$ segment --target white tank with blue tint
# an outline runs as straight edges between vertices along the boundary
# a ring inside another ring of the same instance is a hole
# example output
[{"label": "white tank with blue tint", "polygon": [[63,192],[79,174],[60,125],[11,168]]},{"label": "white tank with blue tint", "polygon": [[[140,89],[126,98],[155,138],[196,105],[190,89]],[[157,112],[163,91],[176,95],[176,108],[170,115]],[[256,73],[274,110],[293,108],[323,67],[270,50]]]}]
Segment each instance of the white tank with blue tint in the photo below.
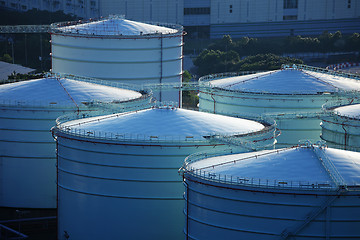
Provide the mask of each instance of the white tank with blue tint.
[{"label": "white tank with blue tint", "polygon": [[321,138],[326,141],[326,144],[331,147],[349,150],[356,151],[360,152],[360,104],[355,104],[351,105],[332,107],[325,109],[324,115],[322,118],[321,126],[322,130]]},{"label": "white tank with blue tint", "polygon": [[277,147],[291,146],[296,145],[302,140],[310,139],[314,142],[319,141],[321,132],[320,121],[322,105],[330,101],[347,104],[360,96],[360,83],[356,76],[348,75],[343,75],[325,70],[301,65],[295,66],[291,67],[285,67],[279,70],[264,72],[246,75],[231,74],[221,74],[205,76],[199,80],[202,86],[199,96],[199,107],[200,111],[210,112],[238,117],[267,115],[272,117],[277,121],[277,125],[282,133],[279,137]]},{"label": "white tank with blue tint", "polygon": [[127,107],[148,106],[150,95],[143,95],[138,92],[67,78],[49,77],[38,79],[11,83],[0,85],[0,202],[0,206],[5,207],[30,208],[56,208],[56,162],[55,143],[51,135],[50,128],[55,125],[55,119],[64,114],[86,114],[90,112],[107,109],[120,111]]},{"label": "white tank with blue tint", "polygon": [[183,213],[183,194],[184,190],[178,170],[182,165],[185,157],[199,151],[211,151],[227,148],[229,144],[237,144],[237,151],[247,152],[265,148],[273,148],[275,141],[275,126],[249,120],[182,109],[167,105],[139,111],[73,120],[64,119],[53,129],[58,145],[58,191],[59,195],[58,216],[58,238],[63,240],[66,233],[73,239],[111,239],[115,236],[124,239],[184,239],[183,228],[185,220]]},{"label": "white tank with blue tint", "polygon": [[186,222],[184,230],[188,239],[220,239],[244,239],[255,240],[302,239],[306,240],[325,239],[360,239],[360,170],[360,153],[311,145],[273,150],[267,150],[254,153],[230,154],[222,151],[216,154],[197,154],[188,157],[182,169],[186,191],[184,195],[186,204],[185,206]]},{"label": "white tank with blue tint", "polygon": [[[173,84],[179,86],[182,80],[183,38],[183,27],[173,24],[146,23],[128,20],[121,16],[109,16],[111,17],[94,20],[72,22],[53,24],[51,30],[52,62],[52,71],[56,73],[64,73],[90,77],[101,79],[111,82],[117,82],[134,84],[140,86],[148,84]],[[173,101],[181,104],[181,93],[178,88],[173,91],[157,91],[154,95],[158,101]]]}]

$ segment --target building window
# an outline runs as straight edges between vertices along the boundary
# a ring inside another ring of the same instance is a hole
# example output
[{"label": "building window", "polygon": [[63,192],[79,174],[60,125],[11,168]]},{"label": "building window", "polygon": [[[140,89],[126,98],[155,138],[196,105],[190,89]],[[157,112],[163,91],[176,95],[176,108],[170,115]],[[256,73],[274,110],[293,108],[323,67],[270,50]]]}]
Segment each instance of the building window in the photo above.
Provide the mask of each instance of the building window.
[{"label": "building window", "polygon": [[5,6],[5,2],[3,1],[1,1],[0,4],[1,6]]},{"label": "building window", "polygon": [[283,16],[283,20],[297,20],[297,15],[286,15],[288,16]]},{"label": "building window", "polygon": [[22,5],[21,8],[22,10],[26,10],[28,8],[24,5]]},{"label": "building window", "polygon": [[284,9],[294,9],[298,8],[298,0],[284,0]]},{"label": "building window", "polygon": [[348,0],[348,8],[351,8],[351,0]]},{"label": "building window", "polygon": [[229,12],[232,13],[232,7],[234,6],[230,5],[229,8]]},{"label": "building window", "polygon": [[184,8],[184,15],[201,15],[210,14],[210,8]]}]

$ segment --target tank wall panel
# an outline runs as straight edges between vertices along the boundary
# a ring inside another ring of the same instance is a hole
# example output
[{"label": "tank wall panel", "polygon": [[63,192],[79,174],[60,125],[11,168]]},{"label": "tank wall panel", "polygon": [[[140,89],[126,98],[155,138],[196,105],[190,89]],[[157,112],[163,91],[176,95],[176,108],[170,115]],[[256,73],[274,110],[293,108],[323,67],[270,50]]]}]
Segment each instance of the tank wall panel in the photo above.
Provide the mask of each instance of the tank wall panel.
[{"label": "tank wall panel", "polygon": [[[92,143],[72,140],[58,137],[59,147],[59,227],[59,239],[65,229],[75,239],[82,238],[97,239],[104,225],[108,226],[105,236],[127,236],[131,239],[184,239],[182,231],[184,219],[182,210],[184,202],[182,198],[184,190],[181,177],[178,172],[186,156],[194,152],[213,148],[212,146],[206,147],[189,146],[179,147],[134,146]],[[99,225],[91,227],[87,222],[94,218]],[[70,224],[75,221],[79,224]]]},{"label": "tank wall panel", "polygon": [[[281,131],[281,135],[277,137],[277,148],[297,145],[299,141],[308,140],[315,142],[320,141],[321,128],[319,119],[312,117],[308,117],[309,114],[314,114],[320,112],[323,104],[332,101],[341,101],[345,103],[350,100],[334,94],[330,95],[283,95],[261,94],[234,93],[217,90],[212,92],[209,90],[200,92],[199,107],[200,111],[209,112],[233,116],[264,116],[269,115],[277,121],[277,126]],[[298,115],[287,115],[296,113]]]},{"label": "tank wall panel", "polygon": [[[112,81],[119,81],[123,83],[139,84],[166,83],[181,83],[182,65],[182,36],[157,38],[121,39],[98,38],[90,36],[88,37],[80,37],[64,36],[52,34],[52,72],[67,73],[76,75],[92,77]],[[164,101],[171,101],[178,102],[181,106],[181,91],[172,91],[164,90],[159,93],[158,91],[154,92],[154,96],[157,100]]]},{"label": "tank wall panel", "polygon": [[[93,231],[102,232],[102,224],[112,226],[115,218],[121,225],[120,229],[113,227],[106,232],[110,236],[119,235],[123,237],[131,235],[130,239],[183,239],[183,228],[184,216],[182,211],[184,202],[183,197],[184,188],[178,170],[182,165],[185,157],[192,153],[208,150],[220,150],[229,146],[225,145],[213,146],[207,142],[170,142],[165,143],[154,141],[150,146],[143,142],[129,141],[125,142],[97,140],[98,139],[76,137],[59,132],[58,137],[59,181],[58,185],[59,193],[59,238],[62,238],[63,231],[67,231],[70,236],[80,236],[87,239],[97,239],[98,234]],[[88,222],[92,217],[101,225],[91,227]],[[114,211],[108,211],[108,209],[117,209]],[[138,231],[133,231],[134,227]],[[168,227],[169,223],[173,225]]]},{"label": "tank wall panel", "polygon": [[33,208],[56,208],[56,161],[55,157],[51,158],[35,158],[10,157],[0,156],[0,205],[4,207]]},{"label": "tank wall panel", "polygon": [[[87,195],[59,188],[59,209],[67,209],[69,212],[59,211],[59,239],[64,239],[63,235],[66,230],[71,239],[113,239],[115,235],[123,239],[174,239],[178,240],[185,238],[179,227],[184,225],[184,217],[175,217],[182,213],[183,207],[183,200],[174,200],[170,201],[164,200],[146,200],[140,199],[108,198],[99,196]],[[169,217],[161,217],[165,211]]]},{"label": "tank wall panel", "polygon": [[[87,50],[71,47],[58,46],[54,45],[52,49],[52,56],[58,58],[63,58],[83,61],[102,62],[100,61],[107,62],[152,62],[161,60],[161,48],[157,46],[147,49],[132,50],[122,49],[111,49],[107,50],[101,49],[87,49]],[[172,60],[181,59],[182,54],[182,50],[181,45],[177,47],[167,48],[163,49],[163,61],[167,61]]]},{"label": "tank wall panel", "polygon": [[[137,79],[141,78],[144,82],[144,83],[148,83],[146,79],[150,80],[154,78],[158,79],[160,82],[160,62],[148,63],[125,63],[121,64],[115,63],[77,62],[72,60],[70,61],[62,59],[53,58],[53,72],[74,74],[75,75],[93,77],[102,79],[107,80],[118,80]],[[182,73],[181,66],[182,59],[178,60],[169,62],[163,62],[163,73],[162,75],[164,83],[167,82],[166,77],[173,77]]]},{"label": "tank wall panel", "polygon": [[[301,193],[287,194],[282,194],[267,192],[262,189],[239,187],[235,187],[224,184],[214,184],[224,187],[231,187],[226,189],[207,185],[209,182],[188,175],[186,176],[198,182],[185,180],[189,185],[184,196],[188,196],[186,203],[185,211],[188,211],[189,224],[187,229],[190,236],[195,239],[213,239],[220,235],[226,238],[247,239],[279,239],[283,231],[291,228],[301,223],[306,217],[310,213],[321,206],[330,196],[320,194],[308,195],[301,195]],[[345,195],[335,199],[330,206],[329,215],[329,225],[326,226],[326,211],[321,212],[317,217],[296,234],[296,239],[312,239],[325,238],[327,227],[331,228],[330,233],[330,239],[344,239],[348,237],[354,239],[360,236],[360,230],[356,227],[360,222],[358,215],[360,213],[359,192],[349,192],[349,195]]]},{"label": "tank wall panel", "polygon": [[[53,34],[52,37],[52,44],[59,45],[69,46],[77,48],[92,49],[137,49],[152,48],[155,46],[160,46],[160,38],[128,39],[117,39],[90,37],[92,36],[86,37],[77,37],[65,36]],[[182,42],[181,37],[170,37],[168,38],[163,38],[163,48],[168,47],[181,46]]]},{"label": "tank wall panel", "polygon": [[54,140],[50,131],[51,127],[55,125],[55,119],[64,114],[74,112],[71,108],[68,110],[57,109],[14,107],[9,106],[0,108],[0,206],[8,207],[27,208],[56,208],[56,152],[55,154],[56,145]]}]

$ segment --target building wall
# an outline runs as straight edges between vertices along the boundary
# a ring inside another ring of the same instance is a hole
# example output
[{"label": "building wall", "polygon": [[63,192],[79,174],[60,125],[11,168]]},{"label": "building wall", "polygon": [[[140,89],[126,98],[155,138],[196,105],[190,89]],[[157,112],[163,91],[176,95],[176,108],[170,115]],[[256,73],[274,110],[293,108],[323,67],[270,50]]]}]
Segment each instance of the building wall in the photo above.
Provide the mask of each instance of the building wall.
[{"label": "building wall", "polygon": [[125,18],[140,21],[147,21],[162,22],[183,24],[183,0],[101,0],[100,3],[100,13],[102,16],[106,16],[110,14],[116,14],[125,15]]},{"label": "building wall", "polygon": [[100,16],[99,1],[101,0],[0,0],[0,7],[12,9],[20,11],[25,11],[33,9],[45,10],[53,12],[60,11],[64,11],[64,13],[76,15],[83,18],[97,18]]},{"label": "building wall", "polygon": [[[228,33],[229,27],[239,35],[260,36],[273,36],[295,34],[300,33],[304,35],[318,34],[324,30],[333,31],[333,29],[349,32],[360,29],[353,25],[358,25],[360,16],[360,0],[245,0],[0,0],[0,6],[25,11],[34,8],[52,11],[62,10],[66,13],[74,14],[84,18],[95,18],[112,14],[120,14],[131,20],[175,23],[194,28],[209,28],[211,37],[216,38]],[[312,30],[311,24],[315,24],[317,29]]]},{"label": "building wall", "polygon": [[286,17],[293,16],[297,18],[288,20],[317,20],[334,19],[353,18],[360,17],[360,0],[309,0],[295,0],[297,8],[283,2],[286,1],[295,1],[293,0],[211,0],[211,24],[228,23],[266,22],[281,21],[287,21]]},{"label": "building wall", "polygon": [[195,1],[189,0],[184,0],[184,9],[183,13],[184,17],[183,25],[188,26],[209,26],[210,24],[211,8],[211,0],[199,0]]}]

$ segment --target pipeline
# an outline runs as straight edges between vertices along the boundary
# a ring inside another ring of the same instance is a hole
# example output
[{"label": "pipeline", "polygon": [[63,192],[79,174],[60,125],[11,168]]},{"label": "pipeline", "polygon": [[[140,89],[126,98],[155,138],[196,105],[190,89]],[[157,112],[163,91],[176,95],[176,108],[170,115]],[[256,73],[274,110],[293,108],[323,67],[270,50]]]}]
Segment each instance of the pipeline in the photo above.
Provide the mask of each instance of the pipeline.
[{"label": "pipeline", "polygon": [[214,102],[214,107],[212,108],[214,108],[213,112],[215,115],[216,111],[215,112],[216,105],[216,101],[214,97],[213,98],[213,93],[210,94],[212,95],[210,95]]},{"label": "pipeline", "polygon": [[346,129],[345,128],[345,123],[344,121],[341,125],[344,131],[344,149],[347,150],[347,140],[348,134]]}]

